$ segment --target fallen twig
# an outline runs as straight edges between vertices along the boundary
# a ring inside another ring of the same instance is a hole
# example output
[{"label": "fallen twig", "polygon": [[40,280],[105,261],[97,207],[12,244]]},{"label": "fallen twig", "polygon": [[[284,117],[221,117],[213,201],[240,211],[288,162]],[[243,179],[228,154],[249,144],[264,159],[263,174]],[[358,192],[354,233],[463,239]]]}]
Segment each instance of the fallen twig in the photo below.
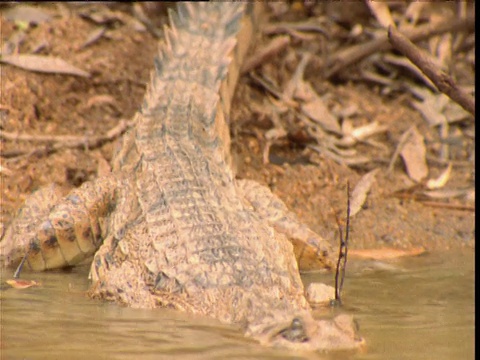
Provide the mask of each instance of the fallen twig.
[{"label": "fallen twig", "polygon": [[299,104],[295,101],[286,97],[276,86],[270,84],[254,72],[251,72],[249,75],[254,82],[262,87],[267,91],[273,95],[280,100],[286,105],[294,109],[298,108]]},{"label": "fallen twig", "polygon": [[419,79],[425,83],[428,87],[434,91],[438,90],[437,89],[434,84],[417,66],[403,56],[399,56],[388,53],[383,56],[382,60],[388,63],[399,67],[403,67],[407,69],[415,75]]},{"label": "fallen twig", "polygon": [[[325,72],[325,77],[329,78],[336,74],[341,70],[348,66],[361,60],[378,51],[383,51],[391,48],[388,38],[388,33],[367,43],[363,43],[341,50],[335,54],[324,64]],[[459,19],[453,18],[440,24],[428,24],[422,25],[410,30],[405,31],[404,35],[412,41],[418,41],[447,32],[466,31],[472,31],[475,27],[475,16],[471,15],[464,19]]]},{"label": "fallen twig", "polygon": [[90,149],[95,148],[118,137],[134,124],[134,120],[130,121],[121,120],[116,126],[111,129],[104,135],[88,137],[84,136],[62,135],[32,135],[11,133],[0,130],[0,138],[7,140],[14,141],[44,142],[53,143],[53,145],[39,148],[33,150],[14,150],[9,152],[5,151],[0,155],[5,158],[9,158],[26,154],[37,155],[44,155],[52,153],[64,148],[71,148],[84,147]]},{"label": "fallen twig", "polygon": [[298,22],[286,22],[274,23],[266,25],[263,29],[263,33],[268,35],[288,32],[291,28],[296,31],[309,32],[313,32],[320,33],[328,37],[328,33],[324,29],[318,22],[310,21]]},{"label": "fallen twig", "polygon": [[345,275],[347,261],[348,247],[350,220],[350,189],[349,182],[347,182],[347,214],[346,218],[345,239],[343,236],[342,228],[340,224],[339,220],[336,214],[335,215],[337,225],[339,229],[340,243],[339,252],[336,270],[335,277],[335,299],[333,304],[337,305],[341,305],[341,293],[343,286]]},{"label": "fallen twig", "polygon": [[143,24],[146,28],[155,38],[160,39],[161,39],[163,34],[161,30],[155,27],[155,26],[145,13],[142,7],[139,3],[134,3],[133,8],[133,14],[136,19]]},{"label": "fallen twig", "polygon": [[319,23],[315,22],[308,21],[306,22],[296,22],[292,23],[286,22],[270,24],[266,25],[263,29],[263,33],[269,35],[275,34],[286,33],[293,37],[303,40],[311,40],[313,36],[305,32],[313,32],[320,33],[328,39],[329,35],[328,34]]},{"label": "fallen twig", "polygon": [[246,59],[244,64],[241,69],[241,74],[247,73],[266,61],[267,59],[272,57],[287,47],[290,42],[290,36],[279,36],[275,38],[263,48],[257,52],[253,54],[250,58]]},{"label": "fallen twig", "polygon": [[414,127],[413,124],[408,130],[403,133],[393,154],[389,163],[386,173],[389,174],[392,172],[395,163],[404,147],[409,139],[410,136],[413,131]]},{"label": "fallen twig", "polygon": [[428,201],[424,201],[420,200],[419,202],[426,206],[437,207],[456,210],[469,211],[475,212],[475,206],[474,206],[459,204],[444,202]]},{"label": "fallen twig", "polygon": [[88,36],[88,37],[84,42],[84,43],[80,45],[79,50],[83,49],[93,44],[99,40],[106,32],[107,28],[104,26],[100,26],[92,31]]},{"label": "fallen twig", "polygon": [[[475,211],[475,206],[470,205],[466,205],[461,203],[444,202],[436,200],[426,200],[430,197],[427,193],[423,192],[418,192],[419,187],[421,186],[417,185],[409,189],[401,190],[396,192],[389,195],[389,197],[393,197],[395,198],[416,201],[426,206],[437,207],[457,210],[470,211]],[[462,196],[465,194],[465,190],[452,190],[447,198],[452,198]],[[446,198],[446,196],[443,196],[442,199]]]},{"label": "fallen twig", "polygon": [[32,247],[30,244],[22,259],[20,263],[16,269],[14,274],[13,277],[15,279],[19,279],[21,271],[23,268],[25,262],[28,257],[29,253],[32,248]]},{"label": "fallen twig", "polygon": [[305,70],[310,60],[311,56],[309,53],[303,53],[300,61],[295,71],[285,87],[283,93],[284,97],[293,101],[293,96],[296,90],[300,83],[303,79]]},{"label": "fallen twig", "polygon": [[388,35],[390,42],[396,49],[400,51],[426,75],[435,85],[438,89],[460,105],[466,110],[475,116],[475,102],[473,98],[457,86],[453,78],[443,71],[439,69],[429,54],[416,46],[404,35],[390,26],[388,29]]}]

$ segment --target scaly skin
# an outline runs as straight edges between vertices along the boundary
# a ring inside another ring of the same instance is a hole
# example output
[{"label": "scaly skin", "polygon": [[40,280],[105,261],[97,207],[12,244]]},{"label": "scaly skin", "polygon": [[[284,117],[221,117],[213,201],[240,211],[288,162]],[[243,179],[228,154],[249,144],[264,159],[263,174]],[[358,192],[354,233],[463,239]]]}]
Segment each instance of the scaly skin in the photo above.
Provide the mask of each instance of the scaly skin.
[{"label": "scaly skin", "polygon": [[169,307],[216,318],[223,322],[241,324],[248,335],[265,344],[312,350],[357,348],[364,342],[357,337],[351,316],[342,315],[333,320],[314,320],[301,283],[297,261],[314,258],[317,266],[331,270],[333,253],[328,243],[302,224],[270,190],[253,182],[235,180],[231,164],[227,119],[240,68],[262,8],[260,3],[179,4],[179,16],[172,14],[170,28],[165,31],[166,42],[162,43],[142,109],[136,116],[136,125],[124,138],[113,162],[113,174],[85,184],[62,199],[52,190],[43,190],[29,200],[12,224],[1,244],[5,264],[16,264],[28,249],[26,265],[35,271],[75,264],[95,252],[91,268],[91,296],[141,308]]}]

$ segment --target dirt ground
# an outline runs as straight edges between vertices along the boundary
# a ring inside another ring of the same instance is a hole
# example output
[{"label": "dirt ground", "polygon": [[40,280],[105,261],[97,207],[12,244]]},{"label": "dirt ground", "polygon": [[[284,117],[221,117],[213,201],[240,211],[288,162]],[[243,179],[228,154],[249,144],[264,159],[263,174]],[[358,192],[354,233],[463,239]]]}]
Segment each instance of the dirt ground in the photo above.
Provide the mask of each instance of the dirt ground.
[{"label": "dirt ground", "polygon": [[[269,141],[269,131],[278,125],[269,116],[271,109],[285,107],[247,74],[241,76],[231,118],[232,150],[235,155],[239,178],[254,179],[269,186],[302,219],[316,231],[333,243],[339,241],[335,213],[343,218],[346,211],[347,181],[354,187],[363,175],[375,168],[380,169],[362,210],[351,221],[351,248],[394,248],[405,249],[422,246],[430,251],[474,249],[474,204],[471,197],[431,199],[416,195],[424,188],[424,182],[417,184],[408,177],[401,157],[396,160],[392,171],[388,173],[387,168],[403,133],[414,124],[425,138],[429,178],[437,178],[447,166],[447,162],[439,159],[441,144],[438,127],[429,126],[420,113],[411,106],[412,94],[399,90],[385,92],[381,85],[366,81],[345,79],[340,76],[324,80],[315,66],[309,64],[304,76],[318,94],[326,98],[329,109],[355,106],[356,111],[350,122],[356,127],[375,121],[386,127],[386,131],[373,136],[377,147],[362,141],[352,148],[359,155],[367,156],[371,161],[349,166],[309,147],[315,141],[305,129],[306,125],[288,108],[280,111],[278,120],[287,135]],[[157,38],[134,21],[132,4],[62,4],[38,5],[51,18],[21,31],[23,22],[1,19],[2,52],[6,45],[16,44],[18,53],[56,56],[90,73],[90,77],[41,73],[1,64],[0,129],[8,134],[31,135],[29,141],[1,138],[1,217],[2,233],[17,209],[32,191],[53,181],[70,189],[106,171],[115,147],[115,139],[103,141],[100,146],[55,149],[51,142],[38,142],[37,135],[74,136],[88,138],[105,134],[122,120],[130,120],[141,103],[157,46]],[[450,125],[450,158],[453,168],[446,189],[474,188],[474,119]],[[299,63],[302,51],[321,52],[323,35],[315,33],[306,39],[293,36],[287,48],[273,56],[255,71],[284,89]],[[269,17],[274,21],[303,21],[325,9],[297,7],[294,12]],[[474,66],[456,66],[458,80],[474,78]],[[104,34],[91,44],[83,46],[99,27],[104,27]],[[263,34],[256,43],[253,54],[273,37]],[[166,20],[162,12],[150,16],[159,24]],[[359,17],[371,24],[371,14],[360,13]],[[270,144],[267,163],[263,163],[266,144]],[[355,65],[343,72],[355,73]],[[5,11],[16,6],[2,6],[0,10]],[[333,28],[331,36],[337,36]],[[16,40],[21,32],[21,41]]]}]

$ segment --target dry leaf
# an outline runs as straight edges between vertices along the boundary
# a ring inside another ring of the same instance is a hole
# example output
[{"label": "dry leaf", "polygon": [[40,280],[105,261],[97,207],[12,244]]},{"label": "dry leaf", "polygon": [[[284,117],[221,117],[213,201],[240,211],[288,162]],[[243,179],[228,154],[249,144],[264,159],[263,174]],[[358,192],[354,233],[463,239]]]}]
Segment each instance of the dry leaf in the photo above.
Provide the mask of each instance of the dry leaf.
[{"label": "dry leaf", "polygon": [[107,30],[105,26],[99,26],[91,32],[89,34],[85,42],[78,48],[82,49],[89,46],[97,41],[105,34]]},{"label": "dry leaf", "polygon": [[432,126],[440,125],[448,121],[444,113],[446,108],[451,101],[447,95],[443,94],[434,94],[429,91],[421,94],[423,98],[423,102],[412,101],[412,106],[416,108],[422,115],[427,122]]},{"label": "dry leaf", "polygon": [[428,97],[432,95],[432,91],[427,88],[422,86],[418,86],[412,82],[410,81],[406,81],[407,88],[417,99],[423,100]]},{"label": "dry leaf", "polygon": [[109,9],[101,9],[101,10],[89,12],[85,11],[86,12],[80,12],[79,15],[84,18],[90,20],[98,25],[110,25],[116,22],[126,23],[127,19],[131,17],[130,15],[123,14],[119,11],[113,11]]},{"label": "dry leaf", "polygon": [[362,68],[361,71],[361,77],[365,80],[366,80],[370,82],[374,82],[382,85],[386,87],[384,91],[390,91],[394,88],[395,84],[395,80],[392,79],[374,72],[367,69]]},{"label": "dry leaf", "polygon": [[356,115],[360,113],[359,108],[357,104],[351,104],[349,105],[340,105],[332,110],[332,111],[337,118],[341,118],[346,119]]},{"label": "dry leaf", "polygon": [[311,96],[309,100],[314,98],[318,96],[311,86],[303,80],[305,70],[310,60],[311,56],[309,53],[304,53],[291,78],[288,82],[284,89],[283,93],[284,97],[289,98],[287,99],[292,99],[294,95],[299,87],[303,90],[308,92],[308,96]]},{"label": "dry leaf", "polygon": [[390,161],[389,165],[387,169],[387,173],[391,173],[391,172],[396,161],[400,153],[404,146],[407,141],[411,131],[413,131],[414,126],[411,126],[408,130],[404,132],[401,136]]},{"label": "dry leaf", "polygon": [[427,3],[421,2],[411,2],[408,6],[405,12],[405,17],[410,20],[411,24],[416,24],[420,18],[423,9]]},{"label": "dry leaf", "polygon": [[341,135],[341,129],[337,119],[325,104],[323,100],[315,91],[311,85],[297,76],[298,80],[295,81],[293,94],[295,98],[304,100],[304,102],[301,106],[302,113],[326,130],[333,132],[337,134]]},{"label": "dry leaf", "polygon": [[10,280],[6,280],[6,283],[10,285],[12,287],[18,289],[25,289],[34,286],[40,286],[41,284],[42,283],[32,280],[28,280],[12,279],[8,279]]},{"label": "dry leaf", "polygon": [[467,190],[465,195],[464,197],[465,201],[473,203],[475,203],[475,188],[470,188],[472,189]]},{"label": "dry leaf", "polygon": [[370,1],[366,1],[366,2],[370,9],[373,14],[382,27],[387,28],[391,25],[391,26],[395,26],[395,24],[392,17],[387,3],[385,2]]},{"label": "dry leaf", "polygon": [[31,24],[37,24],[51,20],[51,15],[35,6],[23,5],[17,5],[2,11],[2,17],[10,21],[19,22],[23,22]]},{"label": "dry leaf", "polygon": [[351,196],[350,207],[350,216],[352,217],[357,214],[363,205],[374,181],[377,173],[380,170],[377,168],[364,175],[357,184],[354,189]]},{"label": "dry leaf", "polygon": [[241,69],[241,73],[244,74],[249,72],[261,64],[266,62],[287,47],[290,42],[290,37],[285,35],[276,37],[272,40],[264,47],[253,54],[247,59],[245,61]]},{"label": "dry leaf", "polygon": [[12,176],[14,174],[13,171],[5,167],[0,164],[0,174],[4,175],[5,176]]},{"label": "dry leaf", "polygon": [[3,42],[1,49],[1,54],[8,54],[17,53],[19,48],[22,43],[26,38],[26,32],[19,29],[10,36],[8,40]]},{"label": "dry leaf", "polygon": [[437,189],[443,187],[448,181],[451,173],[452,167],[452,163],[449,163],[448,167],[447,167],[441,175],[436,179],[431,179],[426,183],[426,187],[429,189]]},{"label": "dry leaf", "polygon": [[437,48],[436,56],[437,55],[435,59],[442,65],[442,69],[447,70],[448,70],[448,64],[450,64],[452,59],[452,41],[453,41],[451,33],[446,33],[441,36]]},{"label": "dry leaf", "polygon": [[90,77],[89,73],[74,66],[59,58],[55,57],[37,55],[21,54],[15,54],[11,55],[0,55],[0,63],[5,63],[22,68],[22,69],[39,72],[46,73],[66,74],[86,77]]},{"label": "dry leaf", "polygon": [[[351,156],[346,158],[336,154],[325,146],[308,145],[309,148],[324,156],[325,156],[340,164],[343,164],[349,166],[356,166],[368,163],[372,161],[369,157],[358,155],[360,156]],[[314,158],[311,159],[315,162]],[[338,148],[336,151],[338,152]]]},{"label": "dry leaf", "polygon": [[94,156],[97,158],[97,176],[100,177],[109,175],[111,172],[111,166],[109,162],[102,156],[99,154],[98,156]]},{"label": "dry leaf", "polygon": [[390,248],[372,249],[349,249],[348,255],[355,258],[367,259],[378,260],[390,260],[395,259],[400,257],[411,256],[416,256],[422,254],[426,252],[425,248],[421,247],[415,247],[408,250]]},{"label": "dry leaf", "polygon": [[369,137],[374,135],[378,133],[384,132],[388,130],[388,127],[385,125],[381,125],[377,122],[375,121],[371,123],[354,129],[353,130],[351,134],[351,135],[358,140],[363,141],[367,139]]},{"label": "dry leaf", "polygon": [[111,105],[112,107],[117,108],[117,104],[115,99],[113,96],[106,94],[100,95],[95,95],[89,98],[86,105],[86,109],[89,109],[95,106]]},{"label": "dry leaf", "polygon": [[309,83],[301,79],[295,84],[293,96],[296,99],[306,102],[313,100],[316,97],[318,97],[318,95]]},{"label": "dry leaf", "polygon": [[359,141],[364,141],[368,138],[378,133],[384,132],[388,130],[388,127],[385,125],[381,125],[375,121],[366,125],[355,128],[348,128],[351,124],[347,121],[345,119],[342,128],[342,132],[344,133],[344,137],[338,141],[338,144],[344,146],[352,146]]},{"label": "dry leaf", "polygon": [[405,164],[408,176],[416,182],[419,182],[425,178],[428,174],[428,167],[426,161],[426,148],[424,142],[424,137],[421,135],[416,127],[413,127],[410,131],[409,137],[400,153],[401,156]]},{"label": "dry leaf", "polygon": [[321,98],[317,96],[317,97],[310,101],[301,105],[301,109],[303,113],[316,123],[323,127],[324,129],[335,133],[340,134],[341,132],[340,126],[337,119],[333,116]]},{"label": "dry leaf", "polygon": [[460,106],[460,105],[453,101],[449,101],[445,108],[444,113],[445,116],[449,124],[450,123],[462,121],[471,117],[471,114]]},{"label": "dry leaf", "polygon": [[470,189],[444,189],[442,190],[435,190],[425,191],[421,193],[433,199],[446,199],[459,197],[467,195],[472,190]]},{"label": "dry leaf", "polygon": [[358,37],[362,34],[363,34],[364,30],[363,26],[361,24],[357,23],[352,28],[349,34],[349,37],[353,39],[357,38]]},{"label": "dry leaf", "polygon": [[397,66],[405,68],[422,81],[432,90],[436,91],[436,87],[430,79],[414,64],[407,58],[403,56],[398,56],[391,54],[386,54],[381,58],[388,63]]},{"label": "dry leaf", "polygon": [[432,126],[439,125],[446,122],[445,116],[434,107],[430,101],[426,100],[422,102],[412,101],[411,104],[416,110],[420,112],[424,119]]},{"label": "dry leaf", "polygon": [[269,130],[265,133],[265,136],[266,140],[270,141],[274,141],[278,139],[282,138],[288,135],[287,131],[282,127],[277,127]]}]

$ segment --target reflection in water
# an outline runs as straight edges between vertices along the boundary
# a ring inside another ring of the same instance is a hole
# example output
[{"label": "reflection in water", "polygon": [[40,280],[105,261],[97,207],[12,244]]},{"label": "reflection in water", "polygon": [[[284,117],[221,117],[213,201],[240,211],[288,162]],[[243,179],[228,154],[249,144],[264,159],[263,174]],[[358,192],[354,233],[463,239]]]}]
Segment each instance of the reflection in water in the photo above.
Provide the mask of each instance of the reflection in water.
[{"label": "reflection in water", "polygon": [[[53,359],[58,358],[81,359],[214,359],[308,359],[345,359],[346,355],[299,354],[262,347],[247,339],[234,327],[221,325],[212,320],[160,309],[152,311],[125,308],[88,299],[83,293],[88,287],[87,268],[83,267],[68,273],[53,272],[41,274],[23,273],[24,277],[42,281],[43,287],[22,290],[10,289],[1,291],[1,358]],[[453,258],[447,256],[427,255],[367,271],[352,268],[348,270],[344,298],[348,312],[355,314],[368,345],[368,352],[350,357],[356,359],[463,359],[474,358],[474,255]],[[310,275],[304,281],[325,280],[324,276]],[[2,284],[11,273],[2,273]]]}]

